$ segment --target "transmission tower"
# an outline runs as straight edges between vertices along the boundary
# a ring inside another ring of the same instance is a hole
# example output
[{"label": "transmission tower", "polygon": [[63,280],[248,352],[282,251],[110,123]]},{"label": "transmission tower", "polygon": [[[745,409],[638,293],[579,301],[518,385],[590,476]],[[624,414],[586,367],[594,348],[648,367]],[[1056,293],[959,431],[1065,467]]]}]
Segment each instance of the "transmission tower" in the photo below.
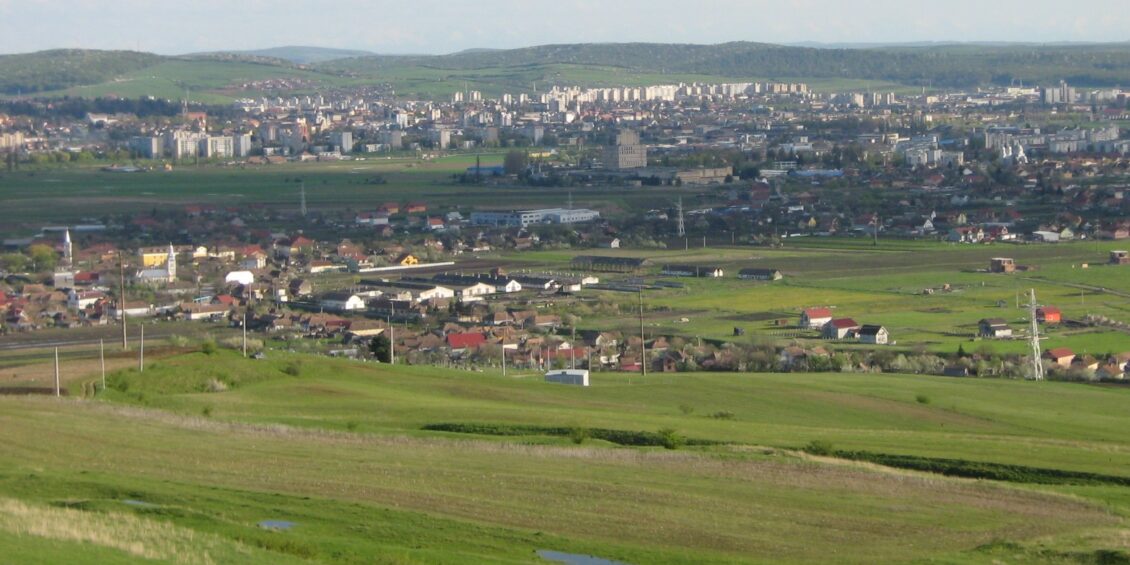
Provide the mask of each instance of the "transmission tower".
[{"label": "transmission tower", "polygon": [[1030,320],[1030,345],[1032,358],[1033,380],[1044,380],[1045,375],[1042,363],[1042,357],[1037,316],[1037,305],[1034,289],[1031,289],[1030,294],[1029,310]]},{"label": "transmission tower", "polygon": [[685,237],[686,234],[683,210],[682,198],[680,197],[677,203],[677,235],[680,237]]}]

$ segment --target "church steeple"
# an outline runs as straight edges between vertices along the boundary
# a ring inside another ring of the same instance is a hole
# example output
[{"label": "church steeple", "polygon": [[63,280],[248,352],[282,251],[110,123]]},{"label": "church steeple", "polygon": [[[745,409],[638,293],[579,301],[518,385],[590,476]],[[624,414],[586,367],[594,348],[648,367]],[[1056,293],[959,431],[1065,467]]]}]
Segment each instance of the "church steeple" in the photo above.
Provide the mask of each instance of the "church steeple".
[{"label": "church steeple", "polygon": [[174,282],[176,278],[176,253],[172,244],[170,242],[167,253],[167,266],[166,268],[170,282]]},{"label": "church steeple", "polygon": [[62,266],[67,269],[73,268],[73,247],[70,235],[69,228],[67,228],[64,233],[63,252],[63,257]]}]

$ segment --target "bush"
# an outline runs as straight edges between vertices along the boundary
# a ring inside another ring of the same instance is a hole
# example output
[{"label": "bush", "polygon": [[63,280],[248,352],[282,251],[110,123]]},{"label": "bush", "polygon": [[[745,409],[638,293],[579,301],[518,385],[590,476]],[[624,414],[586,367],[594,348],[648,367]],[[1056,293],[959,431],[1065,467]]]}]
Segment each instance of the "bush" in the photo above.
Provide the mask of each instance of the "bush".
[{"label": "bush", "polygon": [[205,388],[206,392],[215,393],[227,391],[229,387],[225,382],[216,378],[210,378]]},{"label": "bush", "polygon": [[570,430],[569,437],[574,444],[581,444],[592,436],[588,429],[581,427],[575,427]]},{"label": "bush", "polygon": [[733,412],[725,411],[718,411],[711,414],[711,418],[723,420],[731,420],[735,418],[735,414]]},{"label": "bush", "polygon": [[679,405],[679,409],[681,413],[685,415],[691,415],[694,411],[694,407],[688,404],[684,403]]},{"label": "bush", "polygon": [[201,348],[201,352],[207,355],[212,355],[217,351],[217,347],[216,343],[212,340],[207,340],[202,343]]},{"label": "bush", "polygon": [[831,442],[824,440],[814,440],[802,449],[808,454],[820,456],[831,456],[835,454],[835,450],[833,445]]},{"label": "bush", "polygon": [[686,443],[686,440],[673,429],[671,428],[663,428],[658,431],[658,433],[661,438],[663,447],[670,450],[677,449]]},{"label": "bush", "polygon": [[916,397],[916,401],[920,404],[921,404],[925,405],[930,403],[930,398],[927,396],[923,394],[918,394]]},{"label": "bush", "polygon": [[355,431],[358,427],[358,423],[355,421],[351,421],[346,422],[346,427],[350,432]]},{"label": "bush", "polygon": [[208,405],[204,406],[201,412],[202,416],[207,417],[211,417],[211,416],[213,412],[213,408],[211,405]]},{"label": "bush", "polygon": [[301,362],[296,360],[288,363],[282,370],[285,374],[297,377],[301,375]]}]

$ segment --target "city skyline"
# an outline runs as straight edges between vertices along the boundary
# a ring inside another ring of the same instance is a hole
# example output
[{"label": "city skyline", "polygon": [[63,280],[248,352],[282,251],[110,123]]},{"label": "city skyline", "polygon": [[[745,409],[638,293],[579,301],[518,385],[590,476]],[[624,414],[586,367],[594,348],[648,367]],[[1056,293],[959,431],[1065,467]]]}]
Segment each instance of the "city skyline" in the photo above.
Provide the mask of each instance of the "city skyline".
[{"label": "city skyline", "polygon": [[139,0],[125,0],[109,5],[86,1],[0,0],[0,53],[21,53],[56,48],[126,49],[174,55],[206,51],[251,50],[290,45],[304,45],[385,53],[441,54],[476,48],[508,49],[542,44],[633,42],[717,44],[736,40],[783,44],[855,44],[945,42],[1021,42],[1025,43],[1120,42],[1129,40],[1130,16],[1113,0],[1086,1],[1075,13],[1064,11],[1061,4],[1048,1],[1005,1],[989,4],[965,0],[948,2],[944,11],[932,10],[925,3],[876,0],[866,6],[819,0],[761,1],[703,0],[696,4],[691,18],[686,4],[669,0],[628,0],[612,4],[586,0],[556,2],[504,0],[486,0],[455,5],[437,0],[422,0],[413,4],[341,0],[333,11],[308,3],[254,0],[237,4],[206,0],[189,5],[169,5],[157,9]]}]

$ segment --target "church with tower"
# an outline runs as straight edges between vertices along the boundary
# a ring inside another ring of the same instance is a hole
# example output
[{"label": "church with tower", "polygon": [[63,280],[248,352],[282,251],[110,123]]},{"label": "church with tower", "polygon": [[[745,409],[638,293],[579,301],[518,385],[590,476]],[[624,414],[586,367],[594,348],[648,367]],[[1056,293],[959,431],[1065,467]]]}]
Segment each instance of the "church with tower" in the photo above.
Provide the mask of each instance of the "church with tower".
[{"label": "church with tower", "polygon": [[62,250],[63,257],[57,265],[54,273],[53,282],[55,288],[60,290],[73,288],[75,284],[74,255],[73,245],[70,234],[69,227],[64,232],[64,238]]},{"label": "church with tower", "polygon": [[168,247],[164,265],[160,267],[144,268],[136,273],[135,280],[140,284],[155,285],[165,285],[175,283],[177,279],[177,269],[176,252],[171,242]]}]

